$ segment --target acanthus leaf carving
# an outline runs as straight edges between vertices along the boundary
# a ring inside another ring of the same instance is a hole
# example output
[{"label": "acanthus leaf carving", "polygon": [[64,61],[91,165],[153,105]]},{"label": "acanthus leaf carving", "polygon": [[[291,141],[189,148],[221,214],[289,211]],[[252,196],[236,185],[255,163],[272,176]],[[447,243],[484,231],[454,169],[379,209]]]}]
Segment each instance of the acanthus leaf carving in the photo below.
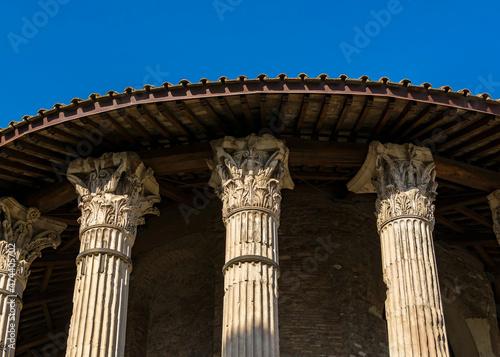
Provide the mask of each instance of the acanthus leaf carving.
[{"label": "acanthus leaf carving", "polygon": [[152,169],[146,168],[137,154],[132,152],[124,152],[120,153],[108,153],[98,158],[77,159],[69,165],[67,178],[73,183],[79,196],[79,207],[82,214],[79,220],[81,232],[92,226],[101,225],[111,226],[128,231],[131,236],[135,237],[138,225],[144,222],[142,216],[146,214],[160,214],[154,204],[160,201],[158,185],[154,179]]},{"label": "acanthus leaf carving", "polygon": [[29,208],[24,207],[11,197],[5,197],[0,199],[0,212],[1,228],[0,251],[0,269],[4,274],[8,269],[10,259],[14,259],[16,265],[15,270],[16,276],[23,280],[24,287],[30,273],[29,269],[32,263],[36,258],[41,256],[41,250],[49,247],[56,248],[61,243],[60,233],[66,228],[66,224],[42,216],[39,210],[33,207]]},{"label": "acanthus leaf carving", "polygon": [[214,153],[214,161],[209,161],[208,163],[213,172],[210,183],[223,203],[223,217],[227,217],[232,211],[246,207],[259,207],[273,212],[279,217],[281,201],[281,188],[293,188],[293,184],[288,171],[288,150],[283,142],[269,135],[259,137],[253,134],[245,138],[239,139],[228,137],[212,142]]},{"label": "acanthus leaf carving", "polygon": [[349,189],[357,193],[377,192],[378,197],[376,203],[378,228],[391,219],[404,216],[418,216],[434,224],[434,207],[433,203],[437,194],[436,190],[437,186],[435,167],[431,152],[428,148],[419,147],[412,144],[398,145],[389,143],[383,144],[375,141],[370,144],[368,156],[358,174],[348,184]]}]

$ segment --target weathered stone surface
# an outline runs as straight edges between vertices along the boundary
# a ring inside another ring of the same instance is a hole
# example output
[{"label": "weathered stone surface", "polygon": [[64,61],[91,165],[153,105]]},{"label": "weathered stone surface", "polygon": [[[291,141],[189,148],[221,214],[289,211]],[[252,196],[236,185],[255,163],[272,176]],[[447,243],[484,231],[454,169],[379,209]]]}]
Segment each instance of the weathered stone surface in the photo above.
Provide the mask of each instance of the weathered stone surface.
[{"label": "weathered stone surface", "polygon": [[[360,213],[353,205],[333,203],[321,194],[299,194],[284,190],[282,221],[279,232],[279,243],[285,249],[281,253],[281,273],[279,295],[280,356],[284,357],[332,355],[343,356],[364,351],[377,357],[387,351],[385,325],[383,318],[372,314],[369,309],[376,305],[376,310],[383,314],[385,293],[380,266],[380,252],[373,214]],[[142,351],[149,350],[147,356],[209,356],[204,346],[211,345],[213,356],[221,356],[223,276],[221,268],[224,262],[224,226],[220,220],[221,203],[214,199],[189,225],[184,222],[176,208],[161,214],[169,217],[168,221],[157,218],[148,219],[147,230],[141,231],[134,252],[140,252],[146,245],[148,249],[134,259],[134,271],[132,275],[126,357],[143,356]],[[173,296],[178,289],[183,296],[194,294],[207,282],[211,282],[210,274],[215,275],[214,296],[189,300],[189,308],[182,309],[174,300],[163,299],[162,295]],[[177,332],[172,336],[163,334],[149,341],[145,335],[157,333],[153,330],[168,330],[173,322]],[[204,266],[197,279],[192,278],[191,272],[198,261]],[[319,256],[317,269],[307,258]],[[323,246],[329,248],[333,243],[334,253],[330,256]],[[198,342],[193,346],[191,333],[199,337]],[[158,290],[154,297],[147,292],[158,286]],[[210,271],[206,259],[210,259],[214,267]],[[201,316],[205,322],[193,325],[191,321],[199,321]],[[147,321],[156,315],[154,326]],[[169,315],[168,319],[161,317],[166,310]],[[133,341],[134,336],[142,336],[141,340]],[[199,333],[213,331],[213,336]],[[343,267],[339,270],[333,266],[338,263]],[[167,274],[166,271],[175,271],[175,275]],[[184,262],[190,263],[183,270]],[[353,224],[345,227],[345,221]],[[150,344],[154,340],[154,350]],[[355,347],[359,343],[363,348]]]},{"label": "weathered stone surface", "polygon": [[136,153],[108,153],[97,159],[91,158],[77,160],[71,163],[68,169],[68,178],[74,185],[79,196],[78,200],[82,215],[80,219],[80,253],[77,258],[77,274],[73,302],[73,310],[66,356],[124,356],[129,278],[131,267],[131,249],[135,242],[137,226],[144,223],[143,215],[157,212],[152,205],[160,200],[158,187],[151,169],[147,169]]},{"label": "weathered stone surface", "polygon": [[376,192],[378,196],[376,203],[377,225],[380,236],[384,277],[387,289],[386,311],[388,326],[390,356],[449,356],[445,324],[438,280],[432,234],[434,226],[434,207],[433,202],[436,196],[435,167],[430,150],[409,144],[399,145],[372,142],[370,146],[367,158],[360,171],[348,184],[348,188],[355,193]]},{"label": "weathered stone surface", "polygon": [[478,259],[472,256],[463,248],[443,246],[436,244],[436,258],[438,266],[443,305],[447,326],[450,345],[456,357],[491,356],[500,356],[500,339],[494,295],[483,265]]},{"label": "weathered stone surface", "polygon": [[[357,196],[358,202],[334,202],[327,198],[327,194],[316,189],[305,192],[301,190],[284,191],[279,236],[281,277],[279,281],[280,357],[360,356],[360,352],[372,357],[388,356],[388,347],[384,306],[386,291],[382,276],[381,252],[372,197]],[[148,219],[146,226],[141,228],[133,251],[134,269],[132,273],[129,318],[127,325],[127,357],[166,357],[221,356],[223,276],[220,267],[224,264],[225,246],[225,228],[220,219],[221,202],[215,198],[197,215],[193,215],[190,223],[186,224],[177,207],[162,212],[162,216]],[[436,254],[445,314],[448,306],[445,296],[457,292],[457,297],[474,312],[458,316],[467,327],[466,318],[487,318],[491,325],[490,334],[493,343],[498,343],[498,329],[495,319],[495,304],[490,284],[484,272],[484,267],[468,253],[436,245]],[[179,304],[175,297],[177,291],[188,300],[188,304]],[[202,267],[194,277],[194,272],[197,262]],[[206,294],[196,299],[191,297],[200,293]],[[154,331],[172,331],[176,332],[160,334]],[[208,289],[214,278],[213,288]],[[453,337],[449,334],[451,347]]]},{"label": "weathered stone surface", "polygon": [[222,214],[226,229],[226,262],[223,269],[225,286],[223,320],[222,357],[258,357],[262,356],[279,357],[279,345],[277,289],[278,269],[278,230],[281,205],[281,188],[294,188],[288,170],[288,150],[283,142],[269,135],[259,137],[253,134],[243,139],[229,137],[211,142],[214,153],[214,161],[209,163],[213,173],[209,183],[223,202]]},{"label": "weathered stone surface", "polygon": [[23,293],[26,287],[30,271],[30,266],[35,259],[41,256],[41,250],[49,247],[56,248],[61,243],[60,235],[66,227],[64,223],[42,216],[39,210],[35,208],[26,208],[11,197],[0,198],[0,336],[2,343],[0,350],[3,357],[14,356]]},{"label": "weathered stone surface", "polygon": [[499,243],[500,245],[500,189],[497,189],[489,195],[488,194],[488,199],[490,207],[492,212],[493,224],[493,229]]}]

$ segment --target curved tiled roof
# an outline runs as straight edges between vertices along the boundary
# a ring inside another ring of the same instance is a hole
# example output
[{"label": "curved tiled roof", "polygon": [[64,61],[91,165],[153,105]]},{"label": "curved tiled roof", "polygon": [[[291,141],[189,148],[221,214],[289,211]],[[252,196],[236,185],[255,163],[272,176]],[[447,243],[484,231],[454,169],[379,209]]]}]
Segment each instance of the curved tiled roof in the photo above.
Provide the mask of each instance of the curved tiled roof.
[{"label": "curved tiled roof", "polygon": [[[327,93],[360,94],[378,96],[391,96],[397,98],[421,101],[492,114],[500,115],[500,99],[493,100],[488,93],[473,96],[468,88],[454,92],[450,86],[443,86],[439,88],[433,88],[431,84],[426,82],[419,85],[412,85],[410,79],[403,79],[399,83],[391,82],[389,78],[383,77],[377,81],[373,81],[367,76],[363,76],[358,79],[352,79],[343,74],[336,78],[331,78],[326,74],[322,74],[315,78],[309,78],[306,74],[302,73],[295,78],[290,78],[285,74],[280,74],[275,78],[270,78],[265,74],[261,74],[255,79],[250,79],[242,75],[232,80],[222,75],[216,83],[203,77],[197,84],[184,79],[176,85],[166,82],[159,87],[147,84],[141,89],[135,89],[127,86],[122,93],[110,91],[103,95],[96,93],[89,94],[88,99],[74,98],[67,104],[58,103],[54,104],[52,109],[40,109],[37,115],[31,116],[25,115],[20,122],[11,121],[8,127],[0,130],[0,146],[11,140],[7,136],[14,138],[31,131],[29,127],[36,123],[37,128],[50,126],[65,121],[88,115],[88,111],[82,112],[81,108],[94,106],[93,113],[100,113],[112,109],[117,109],[131,105],[156,101],[182,100],[197,97],[209,97],[225,95],[236,95],[250,92],[254,93],[279,91],[292,93],[309,92]],[[99,103],[107,103],[101,107]]]}]

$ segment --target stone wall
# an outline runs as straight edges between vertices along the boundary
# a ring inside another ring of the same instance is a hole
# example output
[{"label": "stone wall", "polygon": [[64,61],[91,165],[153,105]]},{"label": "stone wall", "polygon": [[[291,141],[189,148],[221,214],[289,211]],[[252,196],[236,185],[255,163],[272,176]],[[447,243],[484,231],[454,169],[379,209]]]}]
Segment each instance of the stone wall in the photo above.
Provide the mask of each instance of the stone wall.
[{"label": "stone wall", "polygon": [[[436,244],[435,248],[442,294],[442,298],[450,345],[456,357],[493,356],[500,356],[500,342],[495,303],[491,284],[486,275],[482,263],[464,250]],[[471,344],[476,350],[470,349]]]},{"label": "stone wall", "polygon": [[[384,314],[385,286],[382,279],[380,248],[372,202],[362,203],[333,202],[320,192],[296,191],[283,191],[282,217],[279,238],[281,277],[279,281],[279,294],[280,351],[282,357],[317,356],[388,356]],[[148,219],[147,224],[139,233],[134,251],[134,269],[132,273],[126,355],[130,357],[143,356],[164,356],[187,357],[220,356],[222,320],[223,279],[221,269],[224,262],[225,230],[221,220],[221,202],[214,198],[198,215],[191,215],[188,225],[176,207],[166,211],[158,218]],[[492,290],[480,264],[466,252],[459,252],[437,245],[436,250],[446,312],[454,319],[466,325],[474,339],[484,339],[484,331],[488,330],[492,353],[498,354],[498,329]],[[450,295],[455,305],[448,303]]]}]

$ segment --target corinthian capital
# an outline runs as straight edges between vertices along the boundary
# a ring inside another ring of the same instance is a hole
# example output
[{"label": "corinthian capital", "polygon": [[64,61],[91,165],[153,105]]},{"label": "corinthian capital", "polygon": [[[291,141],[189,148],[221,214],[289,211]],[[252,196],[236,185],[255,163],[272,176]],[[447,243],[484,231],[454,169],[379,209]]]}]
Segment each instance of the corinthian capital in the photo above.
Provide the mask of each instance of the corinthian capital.
[{"label": "corinthian capital", "polygon": [[432,203],[437,195],[436,191],[437,185],[435,178],[435,167],[432,155],[429,149],[415,146],[411,144],[398,145],[389,143],[385,144],[375,141],[370,144],[368,155],[363,165],[357,175],[347,185],[350,191],[357,193],[377,193],[378,197],[377,204],[377,213],[379,220],[379,228],[383,223],[392,218],[404,216],[418,216],[432,222],[434,221],[434,207]]},{"label": "corinthian capital", "polygon": [[56,248],[61,243],[60,234],[66,228],[66,224],[60,222],[49,218],[43,217],[38,209],[25,207],[11,197],[0,198],[0,219],[1,223],[0,246],[0,271],[7,271],[9,259],[14,258],[16,265],[16,275],[23,280],[24,287],[30,272],[29,267],[36,258],[41,256],[41,250],[49,247]]},{"label": "corinthian capital", "polygon": [[488,197],[489,204],[492,212],[493,224],[493,229],[499,243],[500,245],[500,189],[496,189],[498,190],[493,191]]},{"label": "corinthian capital", "polygon": [[294,185],[288,170],[288,150],[284,142],[266,134],[260,137],[253,134],[241,139],[230,137],[210,142],[214,153],[214,160],[207,163],[213,172],[209,182],[223,202],[223,217],[227,217],[232,211],[246,207],[258,207],[272,211],[279,216],[281,199],[281,188],[292,189]]},{"label": "corinthian capital", "polygon": [[154,178],[152,169],[145,167],[138,154],[131,152],[123,152],[119,153],[107,153],[99,158],[78,159],[70,163],[67,177],[73,184],[79,196],[79,204],[82,214],[80,219],[81,231],[96,225],[107,225],[125,229],[135,236],[137,224],[144,224],[142,216],[146,214],[158,214],[158,210],[152,205],[160,201],[158,184]]}]

